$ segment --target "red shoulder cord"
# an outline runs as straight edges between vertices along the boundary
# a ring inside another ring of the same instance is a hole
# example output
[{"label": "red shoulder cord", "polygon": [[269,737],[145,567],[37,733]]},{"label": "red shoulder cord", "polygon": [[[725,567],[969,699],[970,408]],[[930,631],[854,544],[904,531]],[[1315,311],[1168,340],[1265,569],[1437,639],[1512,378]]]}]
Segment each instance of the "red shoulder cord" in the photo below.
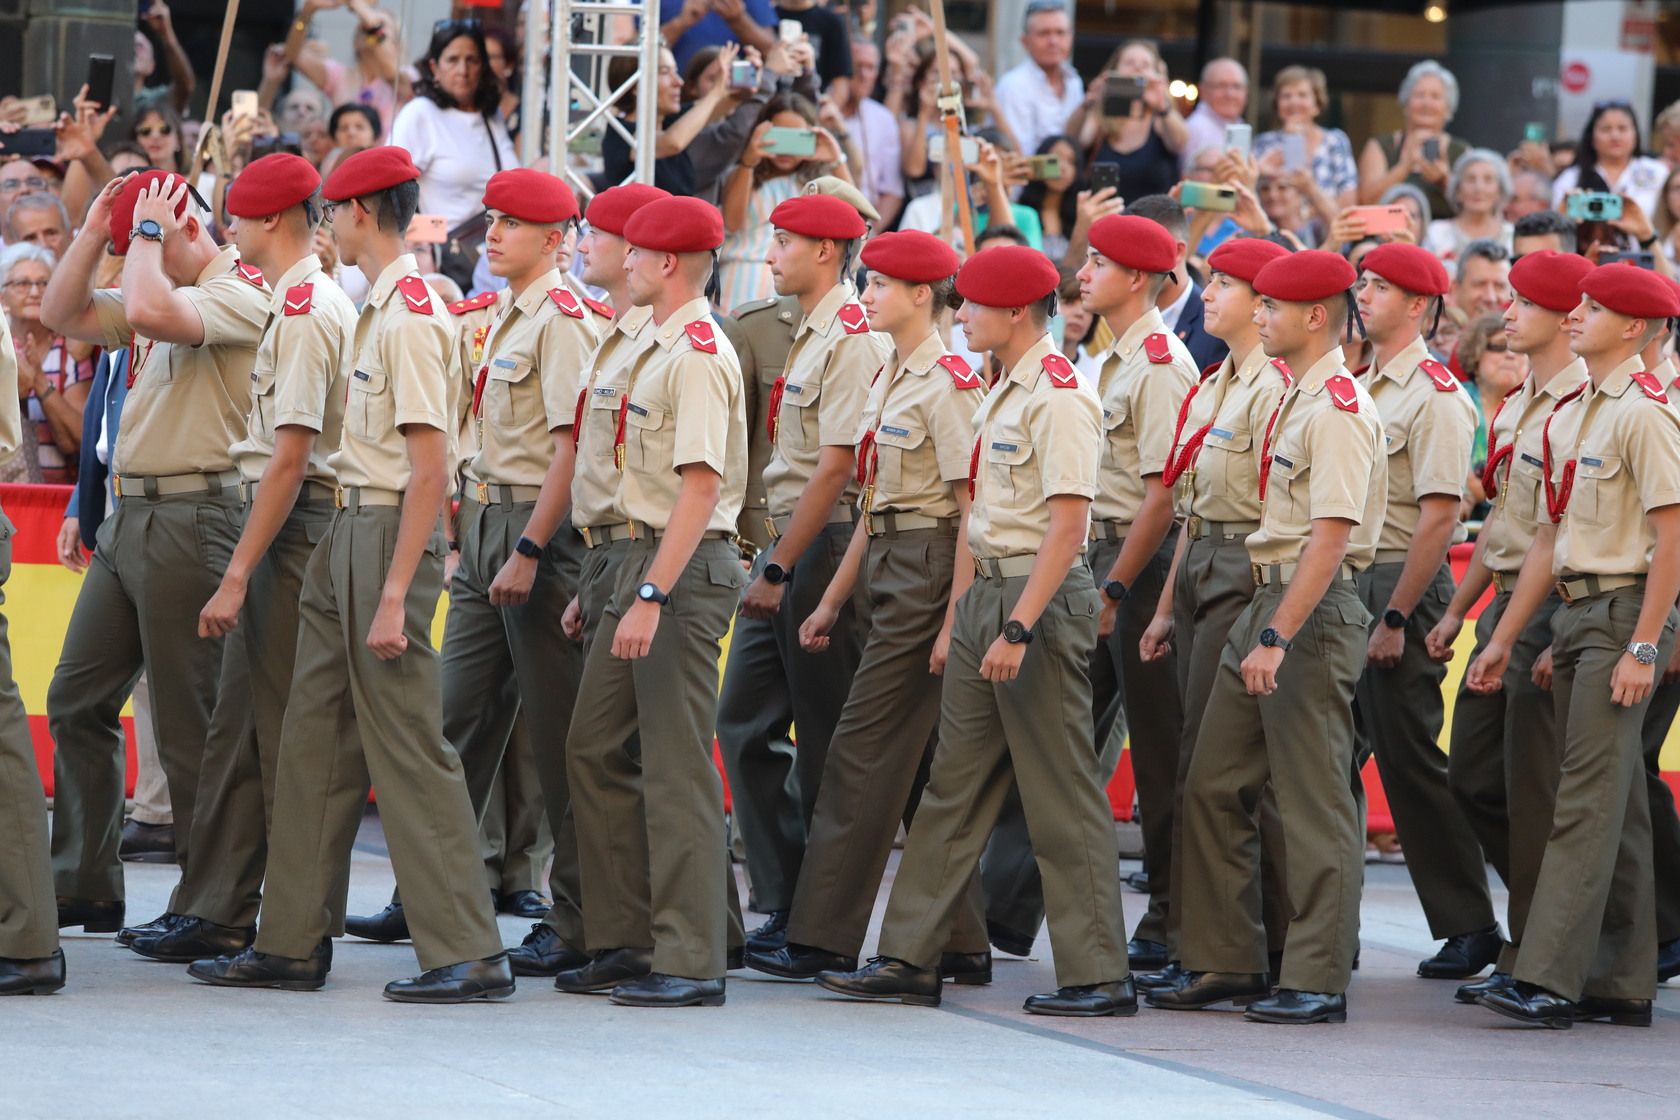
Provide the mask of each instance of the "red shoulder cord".
[{"label": "red shoulder cord", "polygon": [[473,392],[472,409],[475,416],[482,416],[482,401],[487,382],[488,364],[482,366],[476,378]]},{"label": "red shoulder cord", "polygon": [[972,453],[968,481],[969,495],[972,502],[975,498],[977,473],[979,464],[981,447],[984,436],[983,434],[976,439]]},{"label": "red shoulder cord", "polygon": [[768,436],[772,444],[777,444],[779,432],[779,414],[784,394],[786,379],[784,375],[776,378],[773,384],[769,401],[769,410],[766,422]]},{"label": "red shoulder cord", "polygon": [[[866,432],[857,447],[857,462],[856,479],[860,486],[872,489],[878,460],[878,449],[876,445],[876,432],[879,426],[879,418],[877,418],[877,425]],[[871,381],[871,389],[875,385],[885,368],[884,364],[876,373]],[[883,398],[882,413],[884,415],[886,403]]]},{"label": "red shoulder cord", "polygon": [[574,410],[574,422],[572,430],[572,440],[575,453],[578,449],[581,437],[581,431],[584,420],[585,406],[588,390],[587,388],[580,388]]},{"label": "red shoulder cord", "polygon": [[1547,419],[1542,431],[1543,453],[1543,478],[1548,515],[1554,524],[1560,522],[1569,502],[1578,461],[1572,458],[1564,464],[1559,483],[1555,488],[1552,479],[1553,459],[1549,434],[1551,422],[1564,405],[1578,397],[1585,390],[1583,385],[1561,398]]},{"label": "red shoulder cord", "polygon": [[1216,418],[1210,418],[1209,422],[1196,431],[1180,452],[1179,444],[1194,398],[1204,383],[1218,372],[1217,366],[1198,380],[1187,393],[1181,405],[1177,418],[1172,445],[1162,476],[1163,485],[1169,488],[1192,466]]},{"label": "red shoulder cord", "polygon": [[1261,503],[1265,501],[1272,458],[1271,453],[1271,440],[1274,428],[1289,391],[1287,385],[1267,423],[1262,446],[1262,458],[1259,470],[1259,483],[1258,492]]},{"label": "red shoulder cord", "polygon": [[1514,452],[1514,441],[1502,448],[1498,448],[1495,431],[1495,427],[1504,407],[1524,386],[1519,385],[1504,396],[1487,425],[1489,444],[1489,454],[1483,470],[1481,479],[1485,495],[1490,501],[1497,497],[1499,491],[1498,472],[1499,468],[1510,461]]}]

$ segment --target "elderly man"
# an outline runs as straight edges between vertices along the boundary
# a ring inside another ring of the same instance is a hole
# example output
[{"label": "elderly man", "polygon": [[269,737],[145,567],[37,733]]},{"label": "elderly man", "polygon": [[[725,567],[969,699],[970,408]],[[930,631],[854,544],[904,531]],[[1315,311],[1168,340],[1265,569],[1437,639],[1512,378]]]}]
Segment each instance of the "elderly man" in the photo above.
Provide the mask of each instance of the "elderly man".
[{"label": "elderly man", "polygon": [[1458,262],[1450,301],[1472,319],[1484,314],[1502,312],[1511,300],[1509,281],[1510,254],[1500,243],[1479,239],[1466,246]]},{"label": "elderly man", "polygon": [[68,241],[71,225],[66,209],[57,195],[47,190],[41,190],[22,195],[4,211],[4,234],[6,244],[13,245],[25,242],[36,244],[51,251],[55,257],[61,257]]},{"label": "elderly man", "polygon": [[901,166],[901,141],[897,122],[892,112],[873,97],[881,65],[880,51],[873,42],[859,37],[851,42],[853,70],[846,97],[840,104],[846,127],[863,159],[863,167],[852,169],[859,185],[880,216],[875,222],[875,229],[890,228],[904,202],[905,190]]},{"label": "elderly man", "polygon": [[1034,153],[1045,138],[1063,133],[1068,119],[1083,101],[1085,90],[1079,74],[1069,62],[1072,46],[1072,21],[1068,6],[1061,0],[1027,0],[1021,42],[1029,57],[1005,73],[996,84],[996,102],[1022,153]]},{"label": "elderly man", "polygon": [[9,209],[12,204],[25,194],[51,191],[57,184],[29,159],[21,158],[12,158],[0,163],[0,215]]},{"label": "elderly man", "polygon": [[1225,144],[1225,130],[1230,125],[1243,123],[1249,88],[1248,74],[1242,64],[1231,58],[1223,57],[1210,60],[1202,69],[1199,86],[1200,96],[1198,107],[1185,119],[1189,134],[1188,140],[1181,150],[1181,165],[1186,167],[1196,153],[1208,147],[1224,148]]}]

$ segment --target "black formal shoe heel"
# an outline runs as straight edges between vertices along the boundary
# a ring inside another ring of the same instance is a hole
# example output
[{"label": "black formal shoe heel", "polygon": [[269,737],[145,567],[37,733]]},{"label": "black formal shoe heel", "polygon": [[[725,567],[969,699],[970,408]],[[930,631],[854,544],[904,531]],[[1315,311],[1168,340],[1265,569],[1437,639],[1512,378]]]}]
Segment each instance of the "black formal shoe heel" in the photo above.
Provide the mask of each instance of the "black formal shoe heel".
[{"label": "black formal shoe heel", "polygon": [[1576,1019],[1580,1022],[1607,1022],[1611,1025],[1648,1028],[1652,1026],[1652,1002],[1648,1000],[1583,997],[1576,1005]]},{"label": "black formal shoe heel", "polygon": [[66,966],[62,949],[57,949],[48,957],[31,959],[12,959],[0,958],[0,996],[27,995],[49,995],[64,987],[66,980]]},{"label": "black formal shoe heel", "polygon": [[587,963],[575,968],[563,969],[555,974],[554,987],[558,991],[570,994],[585,994],[608,992],[641,979],[652,973],[652,949],[619,948],[597,952]]},{"label": "black formal shoe heel", "polygon": [[119,933],[124,929],[125,905],[122,901],[93,900],[57,897],[57,926],[61,929],[78,926],[86,933]]},{"label": "black formal shoe heel", "polygon": [[382,943],[390,943],[409,940],[410,934],[402,902],[395,902],[388,905],[377,914],[364,916],[347,916],[344,923],[346,932],[359,938]]},{"label": "black formal shoe heel", "polygon": [[990,952],[971,954],[949,952],[942,954],[939,968],[942,981],[960,986],[988,986],[993,982],[992,957]]}]

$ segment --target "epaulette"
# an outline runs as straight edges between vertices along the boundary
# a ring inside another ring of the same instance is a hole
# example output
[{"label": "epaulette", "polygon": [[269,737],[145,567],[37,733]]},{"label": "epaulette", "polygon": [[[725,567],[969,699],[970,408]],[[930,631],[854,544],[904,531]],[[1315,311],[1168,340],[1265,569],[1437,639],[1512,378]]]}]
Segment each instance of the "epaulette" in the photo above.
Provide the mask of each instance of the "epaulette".
[{"label": "epaulette", "polygon": [[430,292],[422,277],[414,275],[398,278],[395,286],[402,296],[407,307],[412,312],[428,315],[433,313]]},{"label": "epaulette", "polygon": [[1286,386],[1292,386],[1295,378],[1292,370],[1284,359],[1280,357],[1271,359],[1270,363],[1280,374],[1283,378]]},{"label": "epaulette", "polygon": [[1659,379],[1649,371],[1642,370],[1631,373],[1632,380],[1650,399],[1667,404],[1668,398]]},{"label": "epaulette", "polygon": [[1431,358],[1419,362],[1418,366],[1429,378],[1438,392],[1453,392],[1459,389],[1458,379],[1440,362]]},{"label": "epaulette", "polygon": [[293,286],[286,291],[284,302],[284,315],[288,316],[305,315],[311,311],[313,284],[307,282]]},{"label": "epaulette", "polygon": [[983,388],[983,380],[960,355],[948,354],[937,360],[937,364],[946,369],[951,374],[954,386],[962,390]]},{"label": "epaulette", "polygon": [[1356,383],[1349,376],[1338,374],[1327,379],[1324,384],[1336,408],[1349,413],[1357,413],[1359,409]]},{"label": "epaulette", "polygon": [[1078,378],[1073,366],[1063,354],[1053,353],[1044,357],[1041,364],[1055,388],[1072,388],[1077,386]]},{"label": "epaulette", "polygon": [[1146,336],[1143,345],[1146,356],[1152,364],[1167,364],[1172,362],[1173,356],[1167,334],[1162,333],[1156,333]]},{"label": "epaulette", "polygon": [[870,329],[866,312],[860,305],[852,303],[844,306],[839,310],[837,317],[845,332],[850,335],[868,333]]},{"label": "epaulette", "polygon": [[684,329],[695,349],[708,354],[714,354],[718,353],[714,325],[709,319],[701,319],[688,324]]},{"label": "epaulette", "polygon": [[592,311],[603,318],[612,319],[616,313],[612,306],[602,301],[585,297],[583,303]]},{"label": "epaulette", "polygon": [[586,312],[575,294],[565,287],[561,286],[550,289],[548,295],[562,313],[575,319],[585,319]]},{"label": "epaulette", "polygon": [[261,288],[265,286],[265,279],[260,269],[241,260],[235,262],[234,271],[238,277],[256,287]]},{"label": "epaulette", "polygon": [[497,291],[486,291],[474,297],[454,302],[447,305],[447,309],[451,314],[459,316],[490,306],[496,301]]}]

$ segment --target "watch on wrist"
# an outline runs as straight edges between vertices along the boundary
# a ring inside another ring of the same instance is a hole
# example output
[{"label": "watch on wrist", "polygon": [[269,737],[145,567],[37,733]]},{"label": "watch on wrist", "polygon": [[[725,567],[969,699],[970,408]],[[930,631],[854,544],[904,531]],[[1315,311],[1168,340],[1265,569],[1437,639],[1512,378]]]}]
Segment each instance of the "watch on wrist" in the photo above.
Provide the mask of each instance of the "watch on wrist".
[{"label": "watch on wrist", "polygon": [[652,582],[644,582],[637,588],[637,596],[640,601],[653,603],[659,605],[667,605],[671,599],[669,595]]},{"label": "watch on wrist", "polygon": [[1388,608],[1383,612],[1382,621],[1385,627],[1394,630],[1404,629],[1409,624],[1409,616],[1394,608]]},{"label": "watch on wrist", "polygon": [[447,543],[449,551],[458,553],[462,551],[461,543],[459,539],[453,539],[446,542]]},{"label": "watch on wrist", "polygon": [[164,232],[161,226],[156,220],[146,219],[139,222],[130,232],[130,239],[141,238],[161,243],[164,239]]},{"label": "watch on wrist", "polygon": [[515,550],[519,555],[533,559],[540,558],[543,551],[542,547],[527,537],[521,536],[516,543]]},{"label": "watch on wrist", "polygon": [[1035,633],[1018,620],[1010,619],[1003,627],[1002,636],[1006,642],[1011,644],[1024,645],[1031,644]]},{"label": "watch on wrist", "polygon": [[1103,594],[1111,601],[1117,603],[1125,601],[1129,596],[1129,588],[1122,581],[1115,579],[1109,579],[1103,583],[1101,589]]},{"label": "watch on wrist", "polygon": [[791,575],[791,569],[784,567],[774,561],[768,561],[761,573],[766,582],[772,585],[781,585],[787,582]]},{"label": "watch on wrist", "polygon": [[1657,234],[1653,232],[1648,238],[1636,239],[1641,250],[1649,250],[1659,239]]},{"label": "watch on wrist", "polygon": [[1292,649],[1292,641],[1281,635],[1275,628],[1269,627],[1263,629],[1259,637],[1260,646],[1274,648],[1287,652]]},{"label": "watch on wrist", "polygon": [[1627,653],[1633,656],[1639,664],[1647,666],[1654,665],[1658,657],[1658,647],[1655,643],[1632,641],[1625,648]]}]

